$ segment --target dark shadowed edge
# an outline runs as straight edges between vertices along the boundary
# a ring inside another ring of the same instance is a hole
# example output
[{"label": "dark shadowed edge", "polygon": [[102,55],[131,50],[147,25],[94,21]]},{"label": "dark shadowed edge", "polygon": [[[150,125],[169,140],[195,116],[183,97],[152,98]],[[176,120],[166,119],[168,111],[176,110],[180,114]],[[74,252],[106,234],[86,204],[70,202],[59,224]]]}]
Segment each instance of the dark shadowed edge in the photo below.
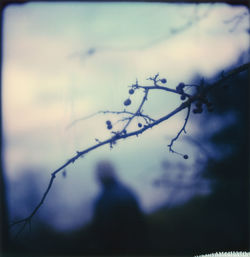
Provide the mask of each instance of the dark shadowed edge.
[{"label": "dark shadowed edge", "polygon": [[[4,171],[3,152],[3,146],[4,142],[3,138],[2,121],[2,70],[3,48],[3,42],[4,41],[0,40],[0,255],[1,257],[3,253],[8,251],[8,244],[9,240],[8,225],[9,222],[7,212],[8,214],[7,205],[7,201],[5,191],[6,193],[6,183]],[[3,12],[4,6],[8,3],[2,3],[1,1],[0,5],[1,9],[0,20],[0,39],[4,38],[3,37]]]}]

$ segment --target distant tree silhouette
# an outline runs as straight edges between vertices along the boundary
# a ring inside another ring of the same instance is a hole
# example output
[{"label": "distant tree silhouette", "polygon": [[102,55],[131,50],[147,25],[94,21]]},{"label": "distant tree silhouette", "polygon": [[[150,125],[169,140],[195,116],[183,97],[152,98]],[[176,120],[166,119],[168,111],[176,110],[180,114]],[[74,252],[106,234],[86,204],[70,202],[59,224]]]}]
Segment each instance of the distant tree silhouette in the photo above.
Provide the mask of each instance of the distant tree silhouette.
[{"label": "distant tree silhouette", "polygon": [[[250,237],[249,232],[250,218],[249,205],[250,201],[249,180],[249,118],[249,72],[247,71],[233,77],[221,86],[210,92],[206,97],[213,103],[214,113],[205,113],[199,118],[200,134],[200,140],[197,145],[198,149],[206,154],[207,160],[203,164],[200,173],[201,178],[210,181],[211,190],[209,194],[195,196],[185,203],[169,208],[168,203],[157,211],[149,215],[148,222],[150,225],[150,239],[152,242],[152,253],[165,254],[189,254],[194,255],[214,252],[237,251],[250,251]],[[165,180],[159,180],[162,186],[171,187],[175,189],[173,192],[177,192],[184,186],[177,181]],[[219,130],[212,131],[210,124],[214,124],[215,120],[220,123]],[[197,185],[193,184],[194,189],[201,184],[197,183]],[[218,75],[211,79],[216,80]],[[240,65],[237,62],[235,66]]]},{"label": "distant tree silhouette", "polygon": [[[210,196],[211,206],[217,214],[214,221],[224,231],[231,243],[228,247],[245,249],[249,249],[249,217],[250,219],[249,206],[250,201],[249,192],[249,156],[250,152],[249,145],[249,80],[248,73],[244,73],[233,78],[221,88],[215,91],[211,96],[211,101],[213,101],[215,107],[215,111],[214,115],[218,115],[222,122],[225,116],[231,116],[233,121],[229,124],[227,124],[219,131],[215,133],[209,133],[207,130],[208,140],[212,143],[215,152],[222,156],[215,160],[207,163],[203,176],[212,182],[212,195]],[[220,232],[217,233],[219,238]]]}]

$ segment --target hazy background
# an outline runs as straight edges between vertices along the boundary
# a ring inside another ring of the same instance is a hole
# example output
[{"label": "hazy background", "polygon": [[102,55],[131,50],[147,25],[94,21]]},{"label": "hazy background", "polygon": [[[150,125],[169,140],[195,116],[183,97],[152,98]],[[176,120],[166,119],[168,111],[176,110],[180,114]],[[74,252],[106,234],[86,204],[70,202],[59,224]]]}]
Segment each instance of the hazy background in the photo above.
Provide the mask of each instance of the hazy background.
[{"label": "hazy background", "polygon": [[[9,5],[4,11],[3,44],[3,63],[2,94],[5,172],[7,176],[9,211],[11,220],[22,218],[29,214],[38,202],[48,184],[51,173],[76,153],[95,144],[95,138],[102,140],[110,138],[110,132],[106,128],[105,120],[109,119],[114,122],[120,118],[115,115],[106,115],[100,114],[86,120],[78,120],[101,110],[110,110],[119,111],[124,109],[123,102],[128,96],[128,87],[138,79],[140,85],[151,85],[147,78],[159,72],[161,77],[168,78],[167,86],[173,88],[180,82],[190,83],[195,76],[200,74],[206,78],[211,78],[219,72],[232,65],[249,46],[249,20],[247,8],[241,7],[232,7],[225,4],[200,4],[126,3],[28,3],[21,5]],[[121,180],[130,185],[137,194],[144,212],[151,213],[164,204],[174,205],[189,199],[193,194],[209,194],[209,184],[200,179],[203,186],[190,189],[181,188],[173,193],[172,187],[159,187],[154,183],[166,169],[171,171],[172,180],[177,181],[180,175],[188,181],[196,171],[197,161],[202,164],[208,157],[196,145],[191,143],[182,136],[175,144],[175,149],[189,155],[188,161],[170,152],[167,146],[183,124],[186,110],[174,117],[137,138],[132,138],[121,141],[111,150],[108,145],[91,152],[66,169],[66,176],[58,174],[54,185],[38,215],[56,229],[64,231],[71,230],[90,221],[93,209],[93,202],[99,190],[94,174],[94,168],[97,160],[109,158],[115,165]],[[180,98],[174,95],[154,92],[150,95],[143,111],[157,119],[180,105]],[[198,139],[203,133],[195,117],[191,116],[187,128],[188,135]],[[216,117],[206,124],[214,133],[227,123],[233,122],[233,115],[222,121]],[[132,104],[127,110],[133,110],[139,105],[142,94],[131,96]],[[137,129],[136,124],[131,126],[130,131]],[[239,21],[233,17],[243,16]]]}]

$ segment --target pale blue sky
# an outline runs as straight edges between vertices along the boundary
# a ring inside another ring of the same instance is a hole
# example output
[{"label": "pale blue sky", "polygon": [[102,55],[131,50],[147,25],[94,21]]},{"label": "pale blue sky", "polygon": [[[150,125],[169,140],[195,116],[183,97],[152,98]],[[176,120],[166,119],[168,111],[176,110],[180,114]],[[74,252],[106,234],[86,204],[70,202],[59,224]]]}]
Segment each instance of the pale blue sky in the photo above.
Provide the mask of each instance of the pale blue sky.
[{"label": "pale blue sky", "polygon": [[[67,130],[68,125],[73,121],[100,110],[123,110],[123,102],[128,96],[128,88],[137,78],[142,85],[150,84],[146,79],[160,71],[160,76],[167,78],[169,87],[175,87],[180,81],[189,82],[195,74],[201,74],[206,77],[210,77],[234,63],[242,52],[249,47],[249,35],[245,32],[249,27],[247,15],[231,33],[234,23],[224,23],[235,16],[246,12],[244,7],[231,7],[223,4],[183,5],[156,3],[30,3],[21,5],[11,5],[4,11],[3,72],[3,113],[5,144],[5,158],[6,172],[10,181],[19,181],[25,169],[43,177],[41,184],[45,187],[50,173],[72,156],[78,150],[82,150],[94,144],[95,138],[104,139],[110,137],[110,131],[106,130],[105,121],[108,117],[114,121],[119,117],[109,116],[96,116],[91,119],[79,122]],[[180,114],[137,139],[132,138],[118,144],[112,151],[106,146],[91,153],[67,169],[67,180],[58,176],[55,187],[41,213],[48,212],[49,207],[58,203],[58,207],[53,209],[54,225],[63,229],[85,222],[90,218],[92,201],[96,195],[98,187],[94,179],[93,169],[96,161],[100,158],[109,158],[114,162],[122,179],[133,187],[141,200],[142,207],[147,211],[152,210],[167,200],[168,194],[165,189],[152,187],[151,181],[161,172],[161,162],[166,159],[175,162],[180,162],[180,157],[169,153],[167,146],[169,142],[167,138],[175,136],[183,122],[184,112]],[[180,104],[179,98],[170,94],[155,93],[150,96],[144,111],[157,118],[172,110]],[[197,157],[195,149],[179,139],[175,149],[190,153],[190,159],[185,162],[191,173],[193,163]],[[187,132],[192,135],[199,133],[199,128],[193,123],[188,123]],[[134,109],[139,102],[141,94],[131,97]],[[73,213],[81,213],[84,208],[86,215],[72,218]],[[131,130],[137,128],[135,123]]]}]

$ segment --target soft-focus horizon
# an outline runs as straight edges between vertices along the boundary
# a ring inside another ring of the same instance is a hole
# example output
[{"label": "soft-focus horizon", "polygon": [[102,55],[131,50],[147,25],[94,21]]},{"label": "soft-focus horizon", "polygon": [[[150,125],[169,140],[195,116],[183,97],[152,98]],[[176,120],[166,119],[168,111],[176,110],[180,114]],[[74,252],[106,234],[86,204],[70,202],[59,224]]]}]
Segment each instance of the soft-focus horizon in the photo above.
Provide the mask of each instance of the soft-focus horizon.
[{"label": "soft-focus horizon", "polygon": [[[198,4],[132,3],[29,3],[21,5],[9,5],[4,11],[3,42],[3,62],[2,93],[5,172],[8,180],[9,198],[9,206],[12,218],[21,218],[30,213],[46,188],[52,172],[62,165],[78,151],[83,150],[95,144],[97,139],[103,141],[112,135],[106,128],[105,122],[108,118],[114,122],[120,119],[117,115],[99,114],[87,119],[82,119],[99,111],[120,111],[124,109],[123,102],[128,96],[129,87],[138,79],[139,85],[152,85],[147,79],[158,73],[160,77],[167,79],[167,86],[173,88],[180,82],[190,83],[194,77],[201,76],[209,79],[234,64],[249,47],[249,29],[248,10],[243,7],[234,7],[224,4]],[[91,220],[94,199],[100,190],[95,178],[95,165],[99,160],[108,159],[114,164],[121,181],[130,186],[139,198],[142,209],[147,213],[155,210],[166,203],[177,204],[188,199],[194,194],[205,194],[209,192],[209,185],[204,186],[201,190],[179,190],[173,201],[173,193],[171,188],[157,187],[153,182],[163,174],[164,165],[171,169],[173,181],[185,173],[186,181],[192,178],[197,159],[207,159],[197,147],[188,143],[183,136],[175,143],[175,149],[189,155],[188,161],[170,152],[167,146],[183,125],[186,111],[184,111],[135,139],[131,138],[118,142],[112,150],[107,146],[96,149],[66,168],[64,175],[58,174],[54,185],[39,213],[41,217],[50,217],[51,225],[60,230],[70,230]],[[181,103],[179,97],[169,94],[151,93],[143,111],[156,119],[173,110]],[[187,135],[196,137],[203,135],[193,117],[187,126]],[[139,105],[142,94],[131,95],[132,105],[126,109],[132,112]],[[23,199],[31,197],[30,192],[38,195],[31,206],[19,206]],[[217,121],[210,126],[214,131],[222,125]],[[240,15],[244,17],[238,22],[232,19]],[[135,123],[128,131],[138,129]]]}]

